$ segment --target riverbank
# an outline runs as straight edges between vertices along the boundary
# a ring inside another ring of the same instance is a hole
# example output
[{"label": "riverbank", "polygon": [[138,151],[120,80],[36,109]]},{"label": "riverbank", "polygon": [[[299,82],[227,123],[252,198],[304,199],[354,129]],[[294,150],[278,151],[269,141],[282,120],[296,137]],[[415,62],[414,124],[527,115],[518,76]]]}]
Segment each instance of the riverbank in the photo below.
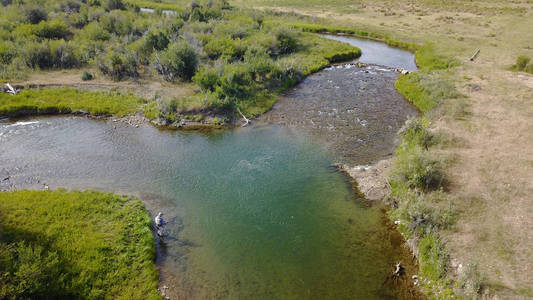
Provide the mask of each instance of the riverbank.
[{"label": "riverbank", "polygon": [[135,198],[92,191],[79,192],[60,190],[30,191],[25,190],[0,193],[0,274],[0,298],[38,298],[44,296],[56,298],[92,298],[109,297],[119,299],[161,299],[158,289],[158,277],[154,262],[155,258],[155,247],[152,230],[152,221],[142,203]]},{"label": "riverbank", "polygon": [[[432,137],[426,144],[398,154],[399,168],[407,172],[399,175],[414,184],[416,178],[408,175],[417,169],[406,169],[418,157],[425,157],[425,162],[437,162],[426,166],[438,166],[446,180],[443,191],[403,193],[399,185],[393,187],[396,191],[394,198],[399,203],[413,203],[409,215],[403,206],[403,222],[408,225],[418,219],[413,216],[427,216],[426,206],[439,207],[441,212],[450,212],[454,220],[451,225],[430,229],[437,236],[423,239],[423,245],[437,255],[425,257],[438,267],[425,269],[451,283],[446,285],[465,297],[529,299],[533,294],[529,283],[532,273],[530,244],[533,231],[531,205],[532,182],[526,180],[533,171],[530,163],[533,159],[531,122],[533,87],[531,75],[509,71],[519,55],[531,56],[533,47],[528,39],[528,28],[533,27],[530,6],[526,1],[461,2],[437,3],[426,1],[361,1],[357,4],[340,1],[326,4],[319,2],[303,6],[293,1],[257,1],[251,3],[256,7],[281,11],[294,16],[306,15],[309,19],[327,27],[346,28],[360,32],[373,33],[409,43],[427,44],[437,55],[451,59],[452,64],[442,68],[432,68],[425,64],[419,65],[424,69],[416,75],[402,78],[399,89],[404,91],[413,100],[420,100],[426,112],[426,128]],[[474,61],[469,60],[478,48],[480,52]],[[396,221],[402,214],[390,216]]]}]

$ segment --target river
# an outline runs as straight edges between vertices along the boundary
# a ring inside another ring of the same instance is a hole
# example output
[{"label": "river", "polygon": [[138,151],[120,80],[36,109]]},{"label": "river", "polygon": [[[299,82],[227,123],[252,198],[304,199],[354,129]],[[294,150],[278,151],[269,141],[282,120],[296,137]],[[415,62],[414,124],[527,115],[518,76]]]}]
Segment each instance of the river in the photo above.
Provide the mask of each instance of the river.
[{"label": "river", "polygon": [[[405,288],[406,284],[390,279],[393,264],[410,259],[409,254],[401,245],[402,241],[398,233],[392,229],[380,205],[369,205],[355,193],[351,183],[331,165],[344,157],[343,151],[332,151],[326,136],[302,127],[281,125],[276,122],[261,122],[251,127],[205,133],[161,130],[148,125],[136,128],[123,123],[70,116],[32,118],[28,120],[5,120],[0,123],[0,178],[10,177],[0,183],[0,189],[43,188],[93,189],[140,196],[152,214],[163,211],[168,222],[165,239],[157,241],[158,263],[162,284],[169,286],[168,294],[175,298],[204,299],[369,299],[412,298],[411,291]],[[383,122],[394,133],[413,110],[393,105],[380,109],[386,111],[398,109],[398,116],[391,122]],[[366,146],[350,154],[350,161],[357,162],[357,152],[366,153],[373,149],[372,139],[390,139],[389,135],[377,136],[368,133]],[[370,121],[372,110],[363,110],[366,102],[361,101],[360,109],[349,116]],[[308,85],[304,82],[291,92],[305,93]],[[363,71],[349,76],[356,81],[369,74]],[[392,79],[380,81],[390,94]],[[338,82],[339,89],[351,83],[345,78],[344,83]],[[366,162],[371,159],[363,154],[360,160]],[[343,97],[331,97],[332,104]],[[366,131],[359,124],[359,134]],[[350,101],[357,102],[355,95]]]}]

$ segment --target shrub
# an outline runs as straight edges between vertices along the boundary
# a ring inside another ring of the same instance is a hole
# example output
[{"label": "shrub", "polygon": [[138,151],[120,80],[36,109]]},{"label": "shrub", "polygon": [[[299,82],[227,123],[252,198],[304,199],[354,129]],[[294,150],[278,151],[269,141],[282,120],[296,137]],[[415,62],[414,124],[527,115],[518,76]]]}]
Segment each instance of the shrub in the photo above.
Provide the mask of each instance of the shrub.
[{"label": "shrub", "polygon": [[47,12],[43,9],[39,7],[35,6],[32,6],[27,8],[24,12],[26,18],[29,23],[33,24],[37,24],[42,21],[46,21],[47,19]]},{"label": "shrub", "polygon": [[71,68],[79,66],[80,62],[76,54],[76,49],[73,44],[69,42],[65,42],[63,39],[58,41],[50,41],[49,43],[50,51],[52,55],[53,59],[53,68]]},{"label": "shrub", "polygon": [[54,19],[50,21],[42,21],[36,26],[35,31],[35,35],[41,38],[50,39],[64,39],[71,34],[67,24],[60,19]]},{"label": "shrub", "polygon": [[417,117],[413,117],[408,119],[398,132],[399,135],[403,137],[403,142],[413,146],[415,145],[419,145],[426,149],[433,144],[433,137],[431,133],[427,129],[427,125],[425,119],[415,118]]},{"label": "shrub", "polygon": [[10,64],[12,60],[17,54],[17,50],[13,42],[7,41],[0,41],[0,64],[4,64],[6,65]]},{"label": "shrub", "polygon": [[526,68],[531,59],[529,57],[525,56],[522,55],[517,58],[517,61],[515,66],[518,71],[524,71]]},{"label": "shrub", "polygon": [[93,75],[90,73],[86,71],[84,71],[82,75],[82,80],[85,81],[89,81],[93,79]]},{"label": "shrub", "polygon": [[96,41],[99,40],[106,41],[110,39],[110,33],[105,30],[102,27],[98,22],[91,22],[91,23],[84,27],[82,35],[90,40]]},{"label": "shrub", "polygon": [[247,70],[254,81],[259,82],[264,82],[268,80],[270,76],[268,75],[277,74],[278,72],[278,67],[265,51],[265,49],[259,48],[250,48],[244,56],[244,60]]},{"label": "shrub", "polygon": [[204,92],[214,92],[217,85],[218,85],[219,79],[219,73],[213,68],[207,67],[203,67],[197,72],[193,78],[192,78],[195,83],[199,85]]},{"label": "shrub", "polygon": [[272,53],[279,54],[288,54],[297,51],[299,44],[296,34],[293,29],[282,27],[275,31],[275,35],[277,42],[275,51]]},{"label": "shrub", "polygon": [[221,58],[227,60],[233,59],[233,60],[242,58],[246,50],[240,39],[234,40],[230,38],[216,38],[208,41],[204,46],[204,50],[210,59],[214,59]]},{"label": "shrub", "polygon": [[146,35],[145,40],[146,47],[149,49],[154,49],[158,51],[161,51],[166,49],[170,41],[169,40],[165,33],[164,33],[160,31],[158,32],[150,32]]},{"label": "shrub", "polygon": [[198,64],[198,57],[195,51],[188,43],[182,42],[178,42],[170,45],[165,52],[161,53],[160,57],[156,56],[154,63],[156,69],[160,74],[164,76],[167,81],[172,81],[176,78],[180,78],[184,80],[191,80],[197,70]]},{"label": "shrub", "polygon": [[139,76],[137,69],[138,65],[138,61],[136,57],[131,53],[121,53],[111,50],[104,55],[100,56],[97,64],[100,71],[105,75],[110,76],[113,80],[118,81],[128,77],[135,78]]},{"label": "shrub", "polygon": [[431,190],[439,188],[444,185],[444,174],[441,170],[440,164],[436,161],[430,158],[428,154],[423,149],[418,146],[410,147],[404,144],[397,150],[395,180],[406,183],[411,188],[418,188],[424,190]]},{"label": "shrub", "polygon": [[222,17],[222,12],[220,8],[215,7],[211,7],[205,6],[203,7],[199,6],[195,6],[197,7],[192,7],[192,10],[190,14],[189,20],[192,21],[207,22],[210,20],[214,19],[218,19]]},{"label": "shrub", "polygon": [[28,67],[33,68],[42,68],[44,69],[53,67],[53,59],[52,54],[49,47],[47,43],[29,43],[25,46],[24,51],[25,61]]},{"label": "shrub", "polygon": [[254,84],[251,77],[249,72],[247,72],[245,65],[241,64],[233,64],[229,65],[225,65],[224,72],[220,79],[220,85],[216,89],[217,96],[221,99],[228,98],[230,101],[235,99],[242,100],[248,98],[251,94],[254,88]]}]

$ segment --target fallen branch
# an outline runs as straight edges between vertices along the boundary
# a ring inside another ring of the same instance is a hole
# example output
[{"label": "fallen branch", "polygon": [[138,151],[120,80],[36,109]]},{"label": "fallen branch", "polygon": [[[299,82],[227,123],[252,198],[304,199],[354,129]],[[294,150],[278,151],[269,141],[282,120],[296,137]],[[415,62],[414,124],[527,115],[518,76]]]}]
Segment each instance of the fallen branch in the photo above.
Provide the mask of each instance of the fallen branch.
[{"label": "fallen branch", "polygon": [[15,95],[20,91],[14,88],[8,83],[7,83],[5,84],[8,90],[7,93],[9,93],[13,95]]},{"label": "fallen branch", "polygon": [[470,59],[470,61],[474,61],[477,56],[480,52],[480,49],[477,49],[476,51]]},{"label": "fallen branch", "polygon": [[242,127],[244,127],[248,125],[249,125],[250,121],[250,120],[246,118],[244,114],[242,113],[238,107],[237,106],[237,110],[244,120],[245,123],[243,123]]}]

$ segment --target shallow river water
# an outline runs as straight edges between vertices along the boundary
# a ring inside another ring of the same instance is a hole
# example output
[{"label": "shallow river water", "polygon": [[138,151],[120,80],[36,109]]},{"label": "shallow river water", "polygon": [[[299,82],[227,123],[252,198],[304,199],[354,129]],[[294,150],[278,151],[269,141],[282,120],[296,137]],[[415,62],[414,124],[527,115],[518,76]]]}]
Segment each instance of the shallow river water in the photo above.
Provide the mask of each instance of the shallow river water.
[{"label": "shallow river water", "polygon": [[[205,134],[160,130],[148,125],[135,128],[119,122],[97,121],[81,117],[43,117],[17,121],[3,120],[0,125],[0,189],[43,188],[95,189],[140,196],[152,214],[163,211],[168,222],[165,239],[158,242],[158,266],[163,284],[169,287],[168,294],[178,299],[368,299],[413,298],[412,292],[401,283],[390,279],[393,264],[410,259],[401,245],[401,238],[390,226],[380,207],[368,205],[354,193],[351,183],[331,165],[339,160],[337,154],[313,132],[298,127],[269,124]],[[390,125],[394,131],[411,111],[401,108]],[[366,120],[372,120],[373,110],[360,105],[358,112]],[[368,73],[353,74],[355,80]],[[393,104],[380,110],[395,110]],[[305,83],[299,87],[305,95]],[[328,76],[326,71],[316,76]],[[390,139],[387,134],[379,139]],[[364,154],[360,161],[367,161]]]}]

